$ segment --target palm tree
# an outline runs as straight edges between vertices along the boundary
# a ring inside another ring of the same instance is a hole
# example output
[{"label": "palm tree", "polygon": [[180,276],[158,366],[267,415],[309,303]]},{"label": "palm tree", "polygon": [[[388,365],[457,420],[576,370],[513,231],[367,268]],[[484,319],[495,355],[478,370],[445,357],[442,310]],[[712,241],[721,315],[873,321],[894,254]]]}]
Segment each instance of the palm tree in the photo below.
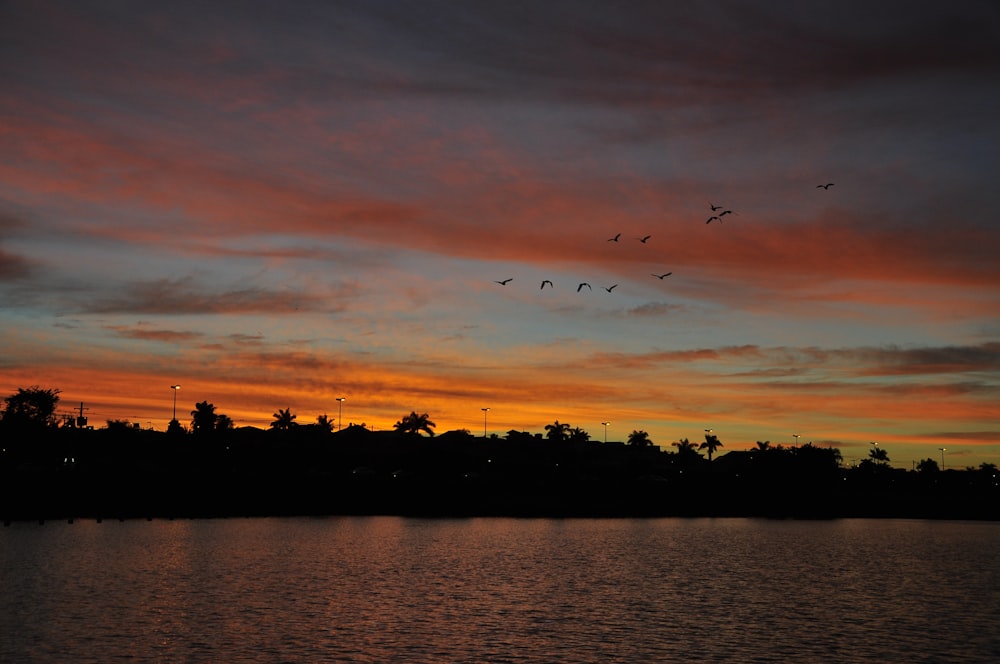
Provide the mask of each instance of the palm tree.
[{"label": "palm tree", "polygon": [[712,434],[705,434],[705,442],[701,443],[698,449],[707,449],[708,453],[708,460],[711,461],[714,453],[718,447],[722,447],[723,445],[716,435]]},{"label": "palm tree", "polygon": [[569,436],[570,425],[567,423],[561,423],[557,420],[552,424],[545,425],[544,429],[547,431],[546,436],[549,440],[556,441],[561,441],[566,440]]},{"label": "palm tree", "polygon": [[575,427],[569,431],[569,440],[573,442],[584,442],[589,441],[590,437],[589,433],[579,427]]},{"label": "palm tree", "polygon": [[885,449],[876,445],[869,452],[870,460],[875,463],[887,465],[890,460]]},{"label": "palm tree", "polygon": [[652,442],[649,438],[649,434],[645,431],[641,430],[633,430],[629,435],[627,439],[627,444],[631,446],[644,447],[652,446]]},{"label": "palm tree", "polygon": [[756,451],[760,451],[765,452],[772,450],[770,441],[756,441],[757,449]]},{"label": "palm tree", "polygon": [[325,433],[329,433],[333,431],[334,422],[330,419],[326,413],[319,415],[316,419],[316,425],[321,431]]},{"label": "palm tree", "polygon": [[283,410],[280,409],[272,415],[275,419],[270,424],[271,428],[278,431],[288,431],[298,424],[294,421],[297,416],[291,413],[290,407]]},{"label": "palm tree", "polygon": [[192,432],[195,434],[206,434],[212,432],[215,428],[219,416],[215,413],[215,405],[205,401],[195,404],[195,410],[191,410],[192,422]]},{"label": "palm tree", "polygon": [[234,422],[227,414],[218,414],[215,424],[215,431],[228,431],[234,429]]},{"label": "palm tree", "polygon": [[695,444],[691,442],[686,438],[677,441],[670,444],[677,448],[677,455],[684,459],[692,459],[700,456],[698,449]]},{"label": "palm tree", "polygon": [[429,419],[429,415],[425,413],[418,415],[414,410],[408,415],[404,417],[393,426],[398,432],[409,434],[418,434],[422,431],[427,433],[431,438],[435,435],[433,428],[437,425]]}]

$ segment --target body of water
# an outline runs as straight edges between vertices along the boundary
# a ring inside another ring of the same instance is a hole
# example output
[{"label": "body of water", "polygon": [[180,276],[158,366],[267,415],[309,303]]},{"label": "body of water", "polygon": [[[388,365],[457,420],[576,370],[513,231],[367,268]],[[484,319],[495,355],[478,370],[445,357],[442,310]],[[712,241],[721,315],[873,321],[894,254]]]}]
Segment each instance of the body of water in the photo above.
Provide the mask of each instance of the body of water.
[{"label": "body of water", "polygon": [[890,520],[776,521],[737,519],[489,519],[443,520],[383,517],[15,523],[0,530],[0,662],[1000,662],[1000,523]]}]

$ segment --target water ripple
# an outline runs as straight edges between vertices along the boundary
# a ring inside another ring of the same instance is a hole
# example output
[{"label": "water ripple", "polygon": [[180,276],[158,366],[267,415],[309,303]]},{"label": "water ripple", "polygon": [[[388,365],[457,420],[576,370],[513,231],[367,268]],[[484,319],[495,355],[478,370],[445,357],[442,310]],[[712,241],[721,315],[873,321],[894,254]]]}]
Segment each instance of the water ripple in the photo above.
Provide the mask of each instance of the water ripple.
[{"label": "water ripple", "polygon": [[1000,639],[994,630],[1000,615],[1000,524],[897,521],[784,522],[732,519],[581,520],[427,519],[359,518],[15,524],[0,532],[0,624],[6,637],[0,645],[0,661],[51,662],[165,661],[494,662],[986,662],[1000,660]]}]

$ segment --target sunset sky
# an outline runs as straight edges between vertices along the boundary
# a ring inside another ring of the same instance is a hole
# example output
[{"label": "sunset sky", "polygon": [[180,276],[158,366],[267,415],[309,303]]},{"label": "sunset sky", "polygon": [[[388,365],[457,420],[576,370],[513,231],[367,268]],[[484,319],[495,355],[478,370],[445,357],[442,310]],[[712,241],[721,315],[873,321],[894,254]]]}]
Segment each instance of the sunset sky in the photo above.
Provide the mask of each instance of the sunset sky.
[{"label": "sunset sky", "polygon": [[995,2],[256,2],[5,1],[0,13],[0,396],[33,385],[61,390],[63,412],[84,401],[92,425],[123,418],[163,430],[171,416],[176,383],[180,421],[203,399],[242,425],[267,426],[277,408],[290,408],[302,424],[343,407],[343,420],[385,430],[411,410],[428,413],[440,432],[459,428],[488,433],[542,430],[555,419],[585,429],[596,439],[621,440],[638,428],[663,447],[713,428],[729,452],[762,442],[831,444],[856,463],[878,442],[899,468],[928,457],[954,468],[1000,462],[1000,6]]}]

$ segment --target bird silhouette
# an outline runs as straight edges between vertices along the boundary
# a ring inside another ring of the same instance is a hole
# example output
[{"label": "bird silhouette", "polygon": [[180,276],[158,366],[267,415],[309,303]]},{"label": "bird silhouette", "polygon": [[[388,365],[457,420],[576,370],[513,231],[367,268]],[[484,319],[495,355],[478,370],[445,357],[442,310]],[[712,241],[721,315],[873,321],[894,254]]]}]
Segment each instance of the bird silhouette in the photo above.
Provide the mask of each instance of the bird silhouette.
[{"label": "bird silhouette", "polygon": [[614,237],[608,239],[607,241],[610,242],[618,242],[620,237],[621,233],[617,233]]},{"label": "bird silhouette", "polygon": [[578,285],[577,292],[581,291],[582,287],[586,286],[588,289],[592,290],[591,286],[589,283],[583,282]]},{"label": "bird silhouette", "polygon": [[653,276],[661,280],[662,280],[666,277],[672,275],[672,272],[668,272],[661,275],[654,274],[650,275]]},{"label": "bird silhouette", "polygon": [[616,284],[609,287],[604,287],[605,290],[609,293],[611,293],[613,289],[617,287],[619,285],[617,284]]},{"label": "bird silhouette", "polygon": [[504,286],[511,281],[512,281],[512,278],[508,278],[503,280],[497,281],[493,282],[503,286]]},{"label": "bird silhouette", "polygon": [[540,290],[544,288],[547,283],[550,287],[554,287],[552,282],[549,280],[543,280],[541,283]]},{"label": "bird silhouette", "polygon": [[823,184],[817,185],[816,189],[817,188],[829,189],[829,187],[834,185],[834,183],[826,183],[828,184]]},{"label": "bird silhouette", "polygon": [[721,222],[721,217],[724,216],[728,214],[733,214],[733,211],[728,209],[719,213],[719,217]]},{"label": "bird silhouette", "polygon": [[705,223],[707,224],[711,223],[714,219],[721,222],[721,218],[720,220],[719,216],[716,216],[712,215]]},{"label": "bird silhouette", "polygon": [[718,210],[722,208],[722,206],[715,206],[715,205],[710,203],[710,208],[713,212]]},{"label": "bird silhouette", "polygon": [[651,238],[651,235],[646,235],[646,236],[639,238],[635,238],[638,239],[641,243],[646,244],[647,240]]}]

